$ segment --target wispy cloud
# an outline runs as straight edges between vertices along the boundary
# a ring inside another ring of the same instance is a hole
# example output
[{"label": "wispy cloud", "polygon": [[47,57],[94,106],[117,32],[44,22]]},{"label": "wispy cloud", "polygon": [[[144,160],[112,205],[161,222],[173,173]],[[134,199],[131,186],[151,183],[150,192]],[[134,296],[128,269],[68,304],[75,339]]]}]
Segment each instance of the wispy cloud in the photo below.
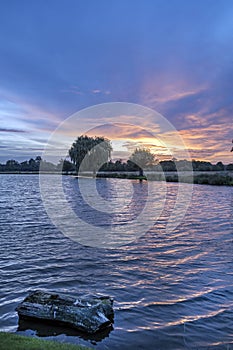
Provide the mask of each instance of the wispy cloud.
[{"label": "wispy cloud", "polygon": [[[225,128],[231,131],[233,108],[232,23],[233,5],[230,1],[220,2],[210,0],[200,1],[161,1],[133,2],[133,12],[131,1],[108,2],[110,1],[93,2],[91,12],[88,3],[71,0],[72,6],[68,6],[63,2],[59,3],[55,14],[53,1],[46,4],[29,0],[19,17],[19,6],[15,3],[5,2],[1,5],[0,20],[0,64],[1,76],[0,107],[1,129],[8,129],[29,131],[23,147],[30,148],[31,137],[40,137],[44,139],[64,120],[73,113],[88,107],[106,102],[119,101],[143,104],[156,110],[167,118],[184,137],[190,149],[210,149],[212,159],[219,159],[221,153],[225,160],[229,159],[222,146],[230,135],[225,133]],[[135,130],[107,130],[110,136],[134,138],[137,142],[144,134],[135,127]],[[124,122],[143,126],[157,134],[155,123],[149,115],[141,117],[142,124],[132,115],[131,121],[127,115]],[[212,125],[219,125],[218,140],[213,138],[208,147],[205,140],[211,135]],[[93,116],[97,123],[101,116]],[[6,135],[10,136],[10,132],[1,131]],[[21,133],[12,131],[15,136]]]},{"label": "wispy cloud", "polygon": [[95,89],[91,91],[93,94],[97,94],[101,93],[101,90],[97,89]]},{"label": "wispy cloud", "polygon": [[93,129],[89,130],[87,134],[91,136],[105,136],[110,138],[111,139],[116,139],[120,140],[127,139],[131,139],[150,138],[154,136],[150,133],[150,132],[143,128],[136,125],[127,124],[119,123],[116,123],[112,124],[106,124],[98,126]]},{"label": "wispy cloud", "polygon": [[96,88],[92,89],[82,88],[76,86],[72,86],[61,90],[62,93],[66,93],[72,95],[77,95],[81,97],[90,97],[94,95],[103,96],[107,96],[111,94],[111,92],[110,90],[101,88],[102,89]]},{"label": "wispy cloud", "polygon": [[0,134],[1,132],[14,133],[25,133],[29,131],[17,129],[5,128],[0,128]]}]

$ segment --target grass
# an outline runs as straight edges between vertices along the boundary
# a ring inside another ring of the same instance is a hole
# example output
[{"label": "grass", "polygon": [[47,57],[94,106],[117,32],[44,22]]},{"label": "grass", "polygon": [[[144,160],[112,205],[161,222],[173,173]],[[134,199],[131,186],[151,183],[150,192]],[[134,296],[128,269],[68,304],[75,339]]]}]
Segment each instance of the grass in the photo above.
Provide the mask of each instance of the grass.
[{"label": "grass", "polygon": [[115,173],[97,174],[97,177],[106,178],[113,178],[130,179],[141,180],[158,181],[162,181],[166,180],[168,182],[179,182],[201,184],[215,185],[222,186],[220,185],[227,186],[233,186],[233,177],[231,176],[219,174],[207,174],[209,173],[197,174],[193,173],[193,176],[189,174],[175,174],[169,174],[169,172],[162,174],[158,174],[156,173],[148,174],[146,178],[145,176],[131,175],[127,173]]},{"label": "grass", "polygon": [[200,175],[194,176],[194,183],[200,184],[219,185],[233,186],[233,179],[231,176],[216,174],[202,174]]},{"label": "grass", "polygon": [[66,343],[61,343],[52,341],[44,340],[37,338],[30,337],[18,335],[13,333],[1,332],[0,333],[0,350],[87,350],[91,348],[89,348],[77,345],[70,344]]}]

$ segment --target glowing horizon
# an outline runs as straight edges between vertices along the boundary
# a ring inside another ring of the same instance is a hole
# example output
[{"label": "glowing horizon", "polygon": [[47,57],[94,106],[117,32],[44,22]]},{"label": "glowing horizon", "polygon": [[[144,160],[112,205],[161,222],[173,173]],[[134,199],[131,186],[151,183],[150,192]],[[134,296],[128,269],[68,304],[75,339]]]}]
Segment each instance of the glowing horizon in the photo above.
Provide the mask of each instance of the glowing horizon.
[{"label": "glowing horizon", "polygon": [[[233,135],[232,113],[233,109],[232,89],[233,85],[232,52],[232,43],[233,27],[231,19],[233,15],[233,3],[229,2],[220,3],[208,0],[191,2],[180,0],[165,2],[159,0],[144,2],[133,2],[121,0],[111,4],[106,0],[102,0],[97,7],[84,1],[78,2],[70,0],[70,6],[61,0],[59,7],[53,2],[46,5],[28,1],[22,13],[18,16],[18,2],[14,0],[10,5],[6,2],[1,5],[0,18],[0,68],[1,72],[0,95],[0,163],[10,159],[22,160],[42,154],[49,138],[56,128],[73,113],[97,104],[109,102],[122,102],[135,103],[151,108],[164,116],[181,135],[192,157],[199,160],[228,163],[232,163],[231,142]],[[150,145],[150,140],[140,139],[135,126],[135,130],[125,130],[125,139],[143,145]],[[147,131],[151,129],[149,116],[142,116],[141,122]],[[124,151],[120,137],[116,143],[116,152]],[[130,123],[129,115],[124,122]],[[130,122],[134,124],[133,114]],[[152,147],[156,153],[156,147]]]}]

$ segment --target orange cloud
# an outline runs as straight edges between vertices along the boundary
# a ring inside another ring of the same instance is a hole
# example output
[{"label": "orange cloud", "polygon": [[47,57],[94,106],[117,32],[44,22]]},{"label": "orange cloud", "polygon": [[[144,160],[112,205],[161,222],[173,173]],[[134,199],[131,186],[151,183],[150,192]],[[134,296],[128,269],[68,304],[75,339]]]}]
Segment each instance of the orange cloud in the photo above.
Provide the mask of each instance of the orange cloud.
[{"label": "orange cloud", "polygon": [[233,135],[233,127],[226,124],[215,124],[208,127],[198,128],[198,127],[187,130],[181,130],[180,133],[184,140],[189,150],[192,157],[197,159],[204,160],[208,160],[213,162],[222,161],[228,163],[233,161],[232,156],[230,149],[231,135]]},{"label": "orange cloud", "polygon": [[144,138],[149,138],[153,137],[153,134],[148,131],[147,130],[135,125],[119,123],[116,123],[112,124],[106,124],[98,126],[92,129],[87,132],[87,135],[92,136],[104,136],[110,139],[116,139],[120,140],[127,139],[132,139],[132,140]]}]

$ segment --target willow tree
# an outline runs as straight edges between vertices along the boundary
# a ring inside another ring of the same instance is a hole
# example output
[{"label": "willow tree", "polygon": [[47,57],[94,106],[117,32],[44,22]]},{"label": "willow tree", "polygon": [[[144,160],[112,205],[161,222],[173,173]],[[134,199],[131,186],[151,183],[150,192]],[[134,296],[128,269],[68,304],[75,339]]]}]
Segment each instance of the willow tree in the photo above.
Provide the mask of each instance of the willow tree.
[{"label": "willow tree", "polygon": [[154,165],[155,163],[155,156],[149,149],[145,148],[136,148],[135,150],[130,157],[130,161],[137,165],[139,169],[139,175],[141,176],[145,175],[143,173],[143,169],[147,168]]},{"label": "willow tree", "polygon": [[72,145],[69,151],[69,155],[71,160],[75,165],[77,171],[91,171],[94,173],[105,163],[110,159],[111,155],[112,147],[109,139],[102,137],[91,137],[84,135],[78,137]]}]

